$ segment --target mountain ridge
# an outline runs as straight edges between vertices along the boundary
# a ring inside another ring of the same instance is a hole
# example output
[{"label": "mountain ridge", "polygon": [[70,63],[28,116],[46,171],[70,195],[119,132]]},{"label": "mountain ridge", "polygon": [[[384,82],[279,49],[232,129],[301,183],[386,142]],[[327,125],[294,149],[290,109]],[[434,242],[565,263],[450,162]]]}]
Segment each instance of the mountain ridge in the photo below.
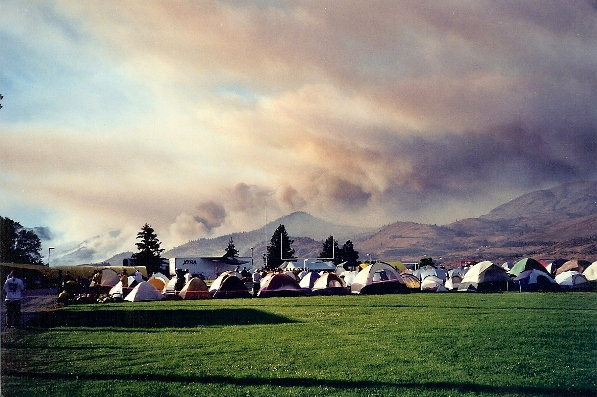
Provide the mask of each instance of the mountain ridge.
[{"label": "mountain ridge", "polygon": [[[261,257],[275,229],[281,224],[285,225],[287,232],[294,241],[293,247],[300,257],[317,257],[321,248],[321,242],[331,235],[342,245],[347,239],[352,241],[362,261],[369,257],[387,260],[416,261],[422,257],[429,256],[448,262],[464,258],[471,259],[511,260],[516,257],[531,256],[569,256],[580,258],[597,254],[597,181],[570,183],[527,193],[499,206],[482,216],[464,219],[440,226],[413,222],[398,221],[381,227],[371,228],[337,225],[300,211],[279,218],[253,231],[233,233],[215,237],[193,240],[164,252],[163,257],[206,256],[218,256],[223,254],[231,237],[241,256],[251,256],[252,250],[255,259]],[[123,254],[119,254],[105,261],[121,260]]]}]

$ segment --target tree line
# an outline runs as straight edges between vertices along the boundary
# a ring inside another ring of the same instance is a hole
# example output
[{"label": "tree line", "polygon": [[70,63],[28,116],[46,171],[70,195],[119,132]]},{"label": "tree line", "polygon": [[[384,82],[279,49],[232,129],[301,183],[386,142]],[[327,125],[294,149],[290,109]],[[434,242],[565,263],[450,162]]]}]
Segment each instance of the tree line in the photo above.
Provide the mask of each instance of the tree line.
[{"label": "tree line", "polygon": [[[33,230],[25,228],[19,223],[7,217],[0,217],[0,262],[6,262],[42,265],[41,242],[38,236]],[[146,222],[137,234],[136,251],[132,256],[138,266],[145,266],[148,272],[161,272],[163,248],[155,230]],[[295,250],[291,247],[294,242],[289,236],[284,225],[280,224],[273,234],[263,256],[263,267],[269,270],[277,268],[285,261],[294,259]],[[333,261],[337,265],[346,261],[351,266],[355,266],[358,262],[359,253],[354,248],[353,243],[349,240],[340,247],[338,241],[330,235],[322,244],[322,249],[319,255],[321,259]],[[232,238],[230,238],[223,259],[233,259],[238,257],[239,253],[235,246]]]}]

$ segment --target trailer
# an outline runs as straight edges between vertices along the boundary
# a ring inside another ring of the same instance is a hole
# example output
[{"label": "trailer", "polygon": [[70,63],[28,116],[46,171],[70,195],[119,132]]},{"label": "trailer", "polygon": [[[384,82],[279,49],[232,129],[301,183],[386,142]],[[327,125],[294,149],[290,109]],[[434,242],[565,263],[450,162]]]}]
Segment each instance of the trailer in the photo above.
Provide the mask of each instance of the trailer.
[{"label": "trailer", "polygon": [[181,258],[177,257],[169,259],[169,272],[171,276],[175,276],[177,270],[187,271],[186,270],[194,276],[202,277],[206,279],[216,279],[218,275],[226,271],[240,271],[245,267],[249,270],[251,270],[251,258],[231,258],[233,259],[217,257],[187,257]]}]

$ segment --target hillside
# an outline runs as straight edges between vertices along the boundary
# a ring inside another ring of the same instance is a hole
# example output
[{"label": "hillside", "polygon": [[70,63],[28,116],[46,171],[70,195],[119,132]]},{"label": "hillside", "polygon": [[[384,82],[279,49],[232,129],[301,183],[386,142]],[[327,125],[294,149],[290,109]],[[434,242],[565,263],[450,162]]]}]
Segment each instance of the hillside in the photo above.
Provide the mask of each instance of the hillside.
[{"label": "hillside", "polygon": [[443,226],[404,222],[396,222],[377,229],[346,226],[332,224],[302,212],[296,212],[271,222],[257,230],[192,241],[163,253],[163,257],[200,256],[217,256],[222,254],[231,237],[241,256],[251,256],[251,246],[256,259],[261,257],[275,229],[282,223],[294,242],[293,246],[297,257],[316,257],[321,249],[321,242],[331,234],[341,245],[347,240],[352,240],[361,260],[371,259],[418,261],[421,257],[430,256],[447,264],[456,263],[463,259],[502,261],[519,259],[526,256],[549,258],[563,257],[593,260],[597,259],[597,181],[572,183],[529,193],[502,205],[482,217],[465,219]]},{"label": "hillside", "polygon": [[[317,246],[317,255],[321,249],[321,242],[331,235],[339,241],[345,241],[360,235],[368,235],[375,229],[369,228],[337,225],[320,219],[304,212],[295,212],[269,223],[265,226],[254,231],[231,234],[208,239],[204,238],[192,241],[164,252],[163,257],[206,256],[215,256],[222,255],[231,237],[241,256],[250,256],[252,247],[254,247],[254,256],[260,256],[265,250],[266,243],[270,240],[274,232],[280,224],[284,225],[290,237],[295,240],[295,251],[310,254],[314,251],[314,241]],[[307,239],[297,239],[303,236]]]}]

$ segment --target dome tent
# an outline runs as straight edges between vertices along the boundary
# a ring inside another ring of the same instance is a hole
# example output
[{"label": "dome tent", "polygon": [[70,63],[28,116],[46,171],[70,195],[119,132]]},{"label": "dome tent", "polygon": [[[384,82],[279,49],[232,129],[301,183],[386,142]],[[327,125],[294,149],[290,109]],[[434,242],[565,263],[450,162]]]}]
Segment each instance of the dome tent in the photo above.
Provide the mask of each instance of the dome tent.
[{"label": "dome tent", "polygon": [[445,292],[447,291],[441,278],[437,276],[432,275],[428,275],[422,280],[421,285],[421,290],[429,292]]},{"label": "dome tent", "polygon": [[532,270],[534,269],[548,273],[545,267],[538,261],[532,258],[524,258],[520,260],[510,269],[509,274],[517,276],[524,271],[528,270]]},{"label": "dome tent", "polygon": [[500,291],[509,290],[510,277],[502,267],[496,265],[489,261],[483,261],[474,265],[468,270],[458,288],[458,291],[477,291],[481,292]]},{"label": "dome tent", "polygon": [[377,262],[366,267],[357,274],[351,285],[351,293],[356,294],[378,294],[399,293],[403,293],[408,291],[407,287],[395,268],[387,264],[381,262]]},{"label": "dome tent", "polygon": [[564,272],[569,271],[576,271],[581,273],[592,264],[588,261],[584,260],[569,260],[563,264],[556,270],[555,274],[556,276]]},{"label": "dome tent", "polygon": [[514,280],[518,285],[520,291],[554,291],[559,290],[559,286],[556,282],[550,275],[535,269],[524,271],[517,276]]},{"label": "dome tent", "polygon": [[214,281],[209,289],[209,292],[212,298],[249,298],[251,295],[246,286],[238,276],[233,272],[224,272]]},{"label": "dome tent", "polygon": [[591,284],[584,275],[577,271],[571,270],[556,275],[555,280],[563,289],[570,290],[585,290],[591,288]]},{"label": "dome tent", "polygon": [[301,288],[298,282],[289,275],[282,273],[278,273],[274,274],[270,274],[263,279],[258,294],[259,297],[277,297],[300,296],[308,294],[310,291],[307,289]]},{"label": "dome tent", "polygon": [[312,289],[317,279],[321,277],[319,273],[315,271],[309,271],[299,282],[300,287],[303,288],[307,288]]},{"label": "dome tent", "polygon": [[161,293],[151,284],[149,282],[143,281],[135,286],[131,292],[123,299],[126,301],[134,302],[145,301],[152,301],[161,300],[163,297]]},{"label": "dome tent", "polygon": [[319,295],[343,295],[349,293],[344,282],[336,273],[325,273],[316,280],[312,288],[313,293]]},{"label": "dome tent", "polygon": [[120,280],[119,276],[118,275],[113,269],[106,268],[102,270],[101,275],[102,273],[101,280],[101,286],[104,287],[114,287]]},{"label": "dome tent", "polygon": [[206,299],[211,298],[208,288],[204,281],[201,278],[195,277],[188,281],[179,293],[179,297],[183,299],[189,300],[196,299]]},{"label": "dome tent", "polygon": [[588,279],[586,280],[593,282],[593,281],[597,281],[597,261],[595,261],[583,271],[583,275]]}]

